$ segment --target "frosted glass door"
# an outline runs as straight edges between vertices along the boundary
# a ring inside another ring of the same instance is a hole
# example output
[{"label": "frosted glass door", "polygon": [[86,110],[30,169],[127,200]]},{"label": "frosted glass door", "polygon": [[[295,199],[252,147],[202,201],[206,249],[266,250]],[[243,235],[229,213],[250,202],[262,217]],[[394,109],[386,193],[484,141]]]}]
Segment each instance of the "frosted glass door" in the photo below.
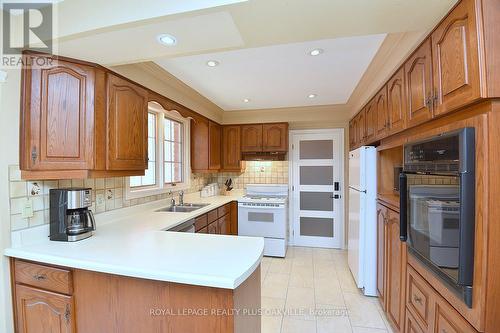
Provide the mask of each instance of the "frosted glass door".
[{"label": "frosted glass door", "polygon": [[342,166],[343,162],[342,151],[342,130],[331,130],[318,132],[293,133],[292,138],[293,145],[292,150],[292,169],[293,227],[293,240],[295,245],[304,246],[326,247],[335,248],[341,247],[343,229],[342,216]]}]

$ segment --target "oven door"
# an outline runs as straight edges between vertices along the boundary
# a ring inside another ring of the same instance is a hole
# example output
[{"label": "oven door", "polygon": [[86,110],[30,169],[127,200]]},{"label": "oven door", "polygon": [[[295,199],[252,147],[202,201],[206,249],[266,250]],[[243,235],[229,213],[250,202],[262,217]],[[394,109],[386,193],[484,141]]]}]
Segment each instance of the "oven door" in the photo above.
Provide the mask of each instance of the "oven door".
[{"label": "oven door", "polygon": [[464,218],[469,214],[463,214],[470,210],[470,201],[464,200],[464,190],[460,175],[441,175],[401,173],[401,234],[402,240],[407,240],[409,249],[442,277],[454,286],[472,286],[473,265],[466,264],[473,256],[473,238],[470,234],[470,226],[474,224],[474,218]]},{"label": "oven door", "polygon": [[238,203],[238,234],[245,236],[256,236],[272,238],[280,238],[284,239],[286,235],[286,206],[282,205],[278,206],[266,206],[265,204],[251,203]]}]

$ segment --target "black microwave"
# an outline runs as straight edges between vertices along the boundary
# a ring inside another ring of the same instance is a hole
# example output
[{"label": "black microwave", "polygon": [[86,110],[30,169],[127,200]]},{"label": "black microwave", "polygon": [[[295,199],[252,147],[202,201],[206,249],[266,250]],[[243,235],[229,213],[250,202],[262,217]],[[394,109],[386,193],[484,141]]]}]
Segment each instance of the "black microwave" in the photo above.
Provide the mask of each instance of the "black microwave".
[{"label": "black microwave", "polygon": [[449,288],[457,293],[470,308],[472,306],[475,218],[475,133],[474,128],[464,128],[459,130],[443,134],[426,140],[405,144],[404,149],[404,160],[403,169],[399,176],[400,196],[400,222],[401,240],[407,242],[409,251],[438,276]]}]

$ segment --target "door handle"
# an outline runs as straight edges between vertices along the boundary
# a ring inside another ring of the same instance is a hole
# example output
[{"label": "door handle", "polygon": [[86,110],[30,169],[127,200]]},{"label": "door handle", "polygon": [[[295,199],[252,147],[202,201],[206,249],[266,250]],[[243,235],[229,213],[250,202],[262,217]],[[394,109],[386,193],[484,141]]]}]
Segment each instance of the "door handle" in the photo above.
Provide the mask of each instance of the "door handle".
[{"label": "door handle", "polygon": [[339,199],[342,197],[338,194],[336,194],[331,196],[330,197],[330,198],[335,199]]}]

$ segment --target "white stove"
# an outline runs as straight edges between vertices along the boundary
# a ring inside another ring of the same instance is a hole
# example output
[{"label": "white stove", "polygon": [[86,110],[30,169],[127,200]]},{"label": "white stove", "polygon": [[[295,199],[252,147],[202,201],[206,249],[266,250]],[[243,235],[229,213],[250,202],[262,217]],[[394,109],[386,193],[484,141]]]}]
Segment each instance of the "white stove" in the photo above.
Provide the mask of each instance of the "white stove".
[{"label": "white stove", "polygon": [[269,256],[284,257],[286,253],[286,245],[288,218],[288,211],[287,207],[288,197],[288,185],[284,184],[248,184],[246,188],[246,195],[238,200],[238,235],[264,237],[265,242],[264,255]]}]

